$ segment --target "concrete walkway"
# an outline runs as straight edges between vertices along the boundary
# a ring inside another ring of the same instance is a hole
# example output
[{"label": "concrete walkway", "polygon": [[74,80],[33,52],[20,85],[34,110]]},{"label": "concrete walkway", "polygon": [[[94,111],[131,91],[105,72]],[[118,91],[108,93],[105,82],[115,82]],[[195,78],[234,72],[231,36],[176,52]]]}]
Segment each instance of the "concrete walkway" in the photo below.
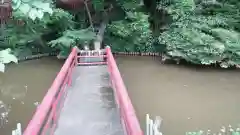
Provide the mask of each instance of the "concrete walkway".
[{"label": "concrete walkway", "polygon": [[113,91],[110,85],[108,74],[106,66],[80,66],[76,67],[73,73],[73,83],[69,90],[66,100],[59,119],[58,126],[55,132],[55,135],[122,135],[124,134],[122,126],[120,122],[120,116],[117,108],[115,103]]}]

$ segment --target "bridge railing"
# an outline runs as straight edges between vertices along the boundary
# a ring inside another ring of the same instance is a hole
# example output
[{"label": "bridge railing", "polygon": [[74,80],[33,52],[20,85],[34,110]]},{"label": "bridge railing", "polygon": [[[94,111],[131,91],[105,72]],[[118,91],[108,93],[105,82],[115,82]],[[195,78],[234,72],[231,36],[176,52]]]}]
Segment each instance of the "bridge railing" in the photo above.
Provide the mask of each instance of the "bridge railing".
[{"label": "bridge railing", "polygon": [[136,116],[135,111],[132,104],[127,92],[126,88],[123,81],[120,73],[114,58],[111,51],[110,47],[108,47],[106,48],[107,58],[107,63],[111,81],[112,82],[112,86],[114,90],[116,101],[120,111],[121,119],[122,123],[124,126],[126,135],[143,135],[143,133],[140,127],[139,122]]},{"label": "bridge railing", "polygon": [[23,135],[52,135],[57,125],[57,121],[60,113],[60,111],[63,105],[66,94],[66,86],[71,84],[71,75],[73,68],[77,63],[77,59],[76,61],[77,55],[77,49],[75,46],[72,50],[72,51],[55,79],[52,85],[46,94],[40,105],[38,107],[32,119],[25,130]]},{"label": "bridge railing", "polygon": [[54,81],[41,103],[38,107],[32,119],[25,130],[23,135],[53,135],[57,125],[57,121],[62,107],[63,107],[65,97],[67,93],[66,86],[71,84],[72,80],[71,81],[73,67],[76,65],[85,65],[85,64],[89,65],[89,61],[85,63],[80,61],[79,62],[80,58],[91,57],[89,58],[96,57],[102,57],[107,59],[107,62],[95,62],[91,64],[107,64],[111,80],[115,95],[116,101],[120,111],[121,116],[121,120],[126,133],[126,135],[144,135],[141,129],[137,118],[132,104],[119,71],[116,63],[111,51],[110,47],[106,47],[106,55],[102,54],[95,56],[84,56],[78,55],[79,52],[77,47],[74,47]]},{"label": "bridge railing", "polygon": [[106,64],[106,60],[105,60],[107,56],[105,50],[79,50],[77,57],[77,65],[83,66],[86,65],[86,66],[93,65],[104,65]]}]

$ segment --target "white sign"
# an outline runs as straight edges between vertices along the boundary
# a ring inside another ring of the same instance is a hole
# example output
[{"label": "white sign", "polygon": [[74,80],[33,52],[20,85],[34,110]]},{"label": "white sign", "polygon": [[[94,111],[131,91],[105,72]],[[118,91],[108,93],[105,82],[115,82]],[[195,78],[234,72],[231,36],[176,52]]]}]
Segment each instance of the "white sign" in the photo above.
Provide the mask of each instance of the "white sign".
[{"label": "white sign", "polygon": [[151,119],[150,118],[148,113],[146,116],[146,135],[162,135],[161,131],[160,133],[160,128],[162,119],[160,117],[156,117],[154,121]]},{"label": "white sign", "polygon": [[22,135],[22,133],[21,124],[19,122],[17,125],[17,129],[12,131],[12,135]]}]

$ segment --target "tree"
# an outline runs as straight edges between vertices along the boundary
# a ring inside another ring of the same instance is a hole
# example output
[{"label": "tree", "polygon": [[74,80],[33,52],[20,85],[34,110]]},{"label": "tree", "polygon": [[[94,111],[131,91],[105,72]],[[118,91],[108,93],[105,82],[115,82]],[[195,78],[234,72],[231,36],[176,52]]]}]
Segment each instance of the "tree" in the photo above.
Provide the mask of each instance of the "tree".
[{"label": "tree", "polygon": [[[49,44],[53,48],[54,48],[60,51],[59,55],[67,55],[67,54],[73,45],[80,42],[92,40],[96,34],[87,28],[81,30],[77,29],[74,19],[73,15],[68,12],[61,9],[55,7],[55,3],[50,0],[33,0],[27,1],[17,0],[13,0],[12,5],[13,11],[11,19],[7,21],[6,25],[1,29],[2,31],[0,36],[1,48],[6,50],[0,51],[0,66],[1,64],[0,71],[4,71],[4,64],[8,63],[12,61],[16,62],[16,57],[9,57],[13,55],[18,56],[20,52],[21,54],[26,53],[31,54],[33,48],[40,46],[49,48]],[[47,34],[52,34],[50,40],[43,37]]]},{"label": "tree", "polygon": [[236,0],[180,0],[182,1],[174,0],[169,1],[162,0],[158,5],[158,9],[160,9],[167,12],[172,19],[172,22],[167,25],[167,30],[159,34],[159,40],[160,44],[165,44],[167,53],[171,57],[178,57],[186,60],[193,63],[200,64],[210,65],[211,64],[219,64],[223,67],[227,67],[235,65],[238,66],[240,63],[240,55],[239,51],[240,47],[239,32],[240,7],[239,9],[240,2]]},{"label": "tree", "polygon": [[[114,52],[115,51],[125,51],[130,52],[134,51],[141,52],[151,52],[155,51],[153,44],[154,41],[152,31],[148,28],[150,28],[150,24],[148,20],[149,16],[147,13],[143,12],[143,6],[141,1],[129,0],[125,1],[119,0],[120,1],[115,1],[116,4],[113,10],[115,10],[115,15],[111,15],[114,16],[118,16],[120,13],[119,19],[116,19],[109,24],[107,30],[107,32],[105,38],[105,42],[111,46]],[[123,19],[121,16],[123,13],[125,16]],[[117,8],[119,10],[116,12]]]}]

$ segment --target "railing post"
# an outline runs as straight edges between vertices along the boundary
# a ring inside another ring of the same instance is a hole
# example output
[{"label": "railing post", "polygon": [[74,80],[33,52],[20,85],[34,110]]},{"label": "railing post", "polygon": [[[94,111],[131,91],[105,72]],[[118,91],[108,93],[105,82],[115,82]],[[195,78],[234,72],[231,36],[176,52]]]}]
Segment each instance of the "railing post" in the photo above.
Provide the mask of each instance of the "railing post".
[{"label": "railing post", "polygon": [[75,58],[76,60],[77,58],[77,49],[78,49],[76,46],[72,48],[72,52],[75,54],[73,54],[74,56],[72,60],[72,64],[71,62],[67,76],[68,81],[68,85],[69,87],[72,83],[72,79],[71,75],[76,62]]},{"label": "railing post", "polygon": [[107,60],[107,64],[110,75],[111,77],[112,75],[111,76],[112,73],[111,64],[109,63],[110,61],[110,57],[111,51],[110,46],[106,46],[106,49],[105,47],[107,58],[106,56]]},{"label": "railing post", "polygon": [[111,57],[112,53],[110,47],[111,46],[106,46],[106,52],[107,58],[106,56],[107,60],[106,59],[107,63],[108,71],[109,72],[112,85],[111,83],[111,87],[112,86],[116,87],[114,83],[114,79],[113,76],[114,78],[113,74],[111,61]]},{"label": "railing post", "polygon": [[106,49],[106,53],[109,54],[111,53],[111,49],[110,46],[106,46],[105,49]]},{"label": "railing post", "polygon": [[74,66],[78,65],[77,64],[77,57],[79,50],[77,46],[74,46],[72,50],[73,52],[74,50]]},{"label": "railing post", "polygon": [[78,54],[78,48],[77,50],[74,57],[75,57],[74,60],[74,66],[77,66],[78,62],[78,56],[77,58]]},{"label": "railing post", "polygon": [[146,116],[146,135],[162,135],[162,134],[159,130],[161,125],[161,121],[162,121],[160,117],[156,117],[156,118],[153,122],[152,118],[151,120],[148,113]]}]

